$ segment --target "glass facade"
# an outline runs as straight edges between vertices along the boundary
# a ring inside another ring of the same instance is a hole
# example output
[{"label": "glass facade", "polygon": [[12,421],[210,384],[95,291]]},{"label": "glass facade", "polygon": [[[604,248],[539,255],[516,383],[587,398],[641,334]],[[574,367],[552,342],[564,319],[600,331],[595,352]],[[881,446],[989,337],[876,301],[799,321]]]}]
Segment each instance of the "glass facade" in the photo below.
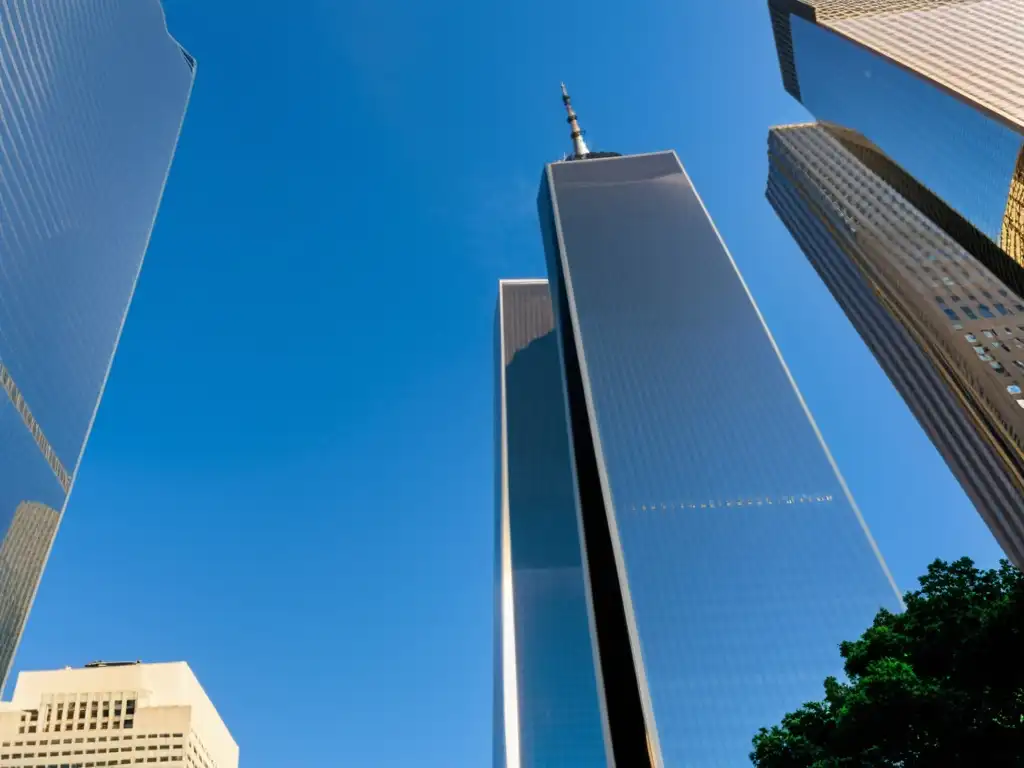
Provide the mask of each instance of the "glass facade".
[{"label": "glass facade", "polygon": [[598,768],[606,763],[578,527],[573,473],[551,299],[545,281],[503,281],[500,286],[498,337],[498,447],[497,488],[498,569],[496,679],[495,765],[510,768]]},{"label": "glass facade", "polygon": [[820,120],[834,122],[862,133],[993,240],[999,241],[1012,178],[1024,136],[927,81],[831,31],[798,17],[792,21],[794,51],[803,104]]},{"label": "glass facade", "polygon": [[[38,541],[28,546],[19,532],[55,529],[19,525],[23,512],[44,507],[60,515],[86,441],[145,252],[193,82],[195,62],[169,35],[159,0],[74,4],[8,0],[0,3],[0,251],[0,473],[0,536],[4,551],[38,552]],[[5,560],[0,570],[0,675],[6,676],[46,554]]]},{"label": "glass facade", "polygon": [[1024,264],[1022,225],[1024,209],[1024,62],[1019,55],[1024,43],[1023,0],[941,0],[879,3],[856,0],[770,0],[773,22],[785,86],[819,119],[859,132],[1019,263]]},{"label": "glass facade", "polygon": [[[577,446],[590,442],[596,471],[585,472],[583,451],[576,449],[577,491],[585,526],[606,526],[612,555],[606,569],[616,575],[646,734],[623,752],[615,743],[620,733],[605,674],[605,711],[618,765],[747,766],[752,735],[804,702],[821,696],[824,676],[842,672],[837,643],[858,637],[880,607],[899,609],[899,596],[738,272],[674,152],[558,163],[547,166],[539,204],[555,299],[569,409]],[[591,582],[597,602],[598,575],[590,548],[594,531],[585,530]],[[597,616],[601,670],[611,646]]]}]

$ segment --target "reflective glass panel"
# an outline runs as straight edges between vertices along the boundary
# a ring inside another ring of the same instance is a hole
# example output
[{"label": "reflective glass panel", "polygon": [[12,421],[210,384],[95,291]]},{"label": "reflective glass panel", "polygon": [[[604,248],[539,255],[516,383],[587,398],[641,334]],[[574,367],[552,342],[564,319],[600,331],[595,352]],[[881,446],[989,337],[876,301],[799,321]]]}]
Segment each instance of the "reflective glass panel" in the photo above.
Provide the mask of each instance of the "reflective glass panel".
[{"label": "reflective glass panel", "polygon": [[554,255],[566,278],[571,321],[582,355],[581,363],[604,481],[608,490],[654,720],[665,766],[747,766],[752,735],[810,699],[821,698],[823,677],[842,672],[837,644],[860,635],[880,607],[898,608],[898,597],[741,279],[674,153],[552,164],[554,213],[564,250]]},{"label": "reflective glass panel", "polygon": [[507,504],[513,602],[510,619],[514,622],[515,670],[518,698],[519,755],[521,767],[599,768],[606,765],[576,513],[576,504],[556,335],[548,286],[542,282],[507,282],[502,284],[503,371],[499,371],[505,422],[505,440],[506,482],[498,497]]},{"label": "reflective glass panel", "polygon": [[995,242],[999,242],[1012,179],[1024,137],[924,79],[896,65],[869,50],[796,15],[790,17],[795,62],[802,103],[820,120],[833,122],[860,132]]},{"label": "reflective glass panel", "polygon": [[149,238],[192,85],[195,63],[168,34],[160,0],[76,3],[0,0],[0,541],[0,684],[7,673],[93,418]]}]

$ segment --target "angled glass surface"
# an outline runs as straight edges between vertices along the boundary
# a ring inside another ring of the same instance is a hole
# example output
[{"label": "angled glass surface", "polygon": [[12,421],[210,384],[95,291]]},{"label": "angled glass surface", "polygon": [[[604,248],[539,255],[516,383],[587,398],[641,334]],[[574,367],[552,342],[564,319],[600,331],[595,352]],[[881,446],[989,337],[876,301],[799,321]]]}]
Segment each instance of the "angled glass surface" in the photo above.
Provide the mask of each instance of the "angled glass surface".
[{"label": "angled glass surface", "polygon": [[790,17],[794,58],[802,103],[819,119],[857,130],[995,242],[999,242],[1014,173],[1024,137],[956,97],[886,59],[814,23],[794,15]]},{"label": "angled glass surface", "polygon": [[0,3],[0,677],[8,671],[93,419],[154,221],[192,85],[195,63],[169,35],[159,0],[106,3],[68,3],[8,0]]},{"label": "angled glass surface", "polygon": [[518,694],[518,765],[524,768],[602,768],[606,763],[576,513],[576,506],[557,343],[548,286],[542,282],[507,282],[502,284],[505,363],[499,373],[499,386],[504,379],[505,445],[501,454],[507,463],[507,484],[498,498],[507,504],[509,544],[511,557],[512,615],[515,648],[514,669]]},{"label": "angled glass surface", "polygon": [[68,4],[15,0],[0,4],[0,209],[3,217],[0,227],[0,356],[64,466],[72,473],[79,457],[138,274],[178,136],[194,72],[177,43],[168,35],[160,1]]},{"label": "angled glass surface", "polygon": [[898,609],[899,600],[744,286],[674,154],[670,152],[614,159],[559,163],[549,166],[554,212],[565,250],[548,255],[553,268],[563,271],[570,302],[569,318],[579,349],[594,433],[622,560],[653,718],[665,766],[747,766],[752,735],[806,701],[821,697],[824,676],[842,672],[837,644],[860,635],[881,606]]}]

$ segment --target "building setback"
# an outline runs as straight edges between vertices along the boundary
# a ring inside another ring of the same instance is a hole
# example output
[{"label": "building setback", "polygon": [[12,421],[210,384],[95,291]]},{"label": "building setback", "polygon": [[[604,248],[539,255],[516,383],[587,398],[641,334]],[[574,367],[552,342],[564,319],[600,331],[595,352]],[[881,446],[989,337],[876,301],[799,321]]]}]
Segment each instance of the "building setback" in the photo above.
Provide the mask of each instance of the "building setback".
[{"label": "building setback", "polygon": [[[1024,566],[1024,299],[1007,286],[1015,283],[1015,266],[1003,257],[1010,281],[1002,280],[925,213],[930,212],[948,224],[948,211],[940,207],[916,207],[898,188],[926,203],[928,198],[915,194],[921,187],[863,137],[835,126],[808,124],[772,129],[769,138],[769,200],[948,464],[1012,561]],[[886,180],[859,158],[882,170]]]},{"label": "building setback", "polygon": [[99,402],[147,245],[192,87],[195,61],[169,36],[159,0],[107,3],[49,3],[32,0],[0,0],[0,261],[0,483],[0,539],[4,540],[0,568],[0,687],[9,669]]}]

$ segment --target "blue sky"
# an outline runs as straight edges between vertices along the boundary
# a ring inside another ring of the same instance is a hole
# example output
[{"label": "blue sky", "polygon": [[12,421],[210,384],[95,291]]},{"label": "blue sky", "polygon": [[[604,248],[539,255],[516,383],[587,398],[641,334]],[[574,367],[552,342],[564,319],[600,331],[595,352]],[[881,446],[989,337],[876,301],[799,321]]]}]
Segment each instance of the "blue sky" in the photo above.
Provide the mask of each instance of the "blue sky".
[{"label": "blue sky", "polygon": [[969,554],[991,566],[999,551],[942,462],[764,200],[766,129],[808,117],[781,89],[765,4],[731,0],[715,3],[520,0],[499,5],[461,0],[303,0],[299,2],[167,0],[171,31],[200,60],[196,88],[152,243],[95,429],[17,660],[17,669],[78,665],[93,659],[188,660],[239,742],[245,768],[315,765],[479,768],[490,755],[493,468],[493,316],[498,278],[543,275],[534,199],[542,165],[569,148],[557,83],[567,80],[592,147],[627,152],[677,148],[756,297],[901,587],[909,587],[932,558]]}]

